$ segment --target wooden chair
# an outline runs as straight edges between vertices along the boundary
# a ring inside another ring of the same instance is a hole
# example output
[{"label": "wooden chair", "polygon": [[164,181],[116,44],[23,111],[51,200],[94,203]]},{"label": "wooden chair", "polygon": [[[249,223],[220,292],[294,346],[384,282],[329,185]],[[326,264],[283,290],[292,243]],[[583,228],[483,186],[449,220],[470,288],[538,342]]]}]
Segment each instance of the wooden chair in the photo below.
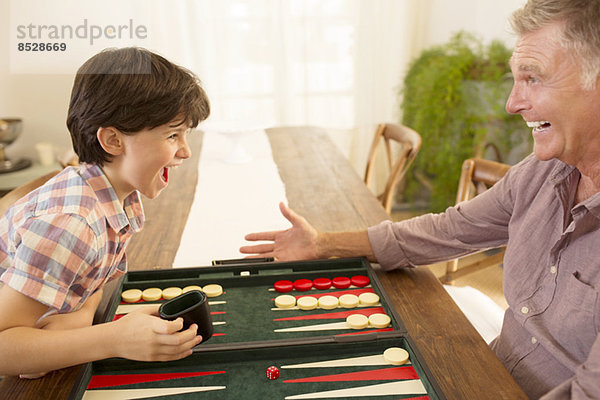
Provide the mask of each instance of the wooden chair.
[{"label": "wooden chair", "polygon": [[[395,191],[398,184],[402,179],[419,151],[421,144],[421,138],[419,134],[406,126],[386,123],[378,125],[368,156],[368,160],[365,173],[364,181],[368,188],[371,183],[373,175],[374,168],[380,143],[383,139],[385,145],[389,174],[386,182],[384,191],[377,196],[387,213],[391,213]],[[392,142],[397,143],[400,148],[396,153],[392,149]]]},{"label": "wooden chair", "polygon": [[3,196],[0,200],[0,215],[4,215],[9,208],[18,200],[33,190],[37,188],[59,173],[60,171],[56,170],[49,173],[41,177],[37,178],[18,187],[12,190]]},{"label": "wooden chair", "polygon": [[[510,165],[488,160],[477,158],[470,158],[463,162],[458,188],[456,203],[468,200],[483,192],[500,180],[506,173],[509,169]],[[461,265],[459,269],[459,258],[448,262],[446,268],[446,274],[440,278],[443,283],[452,285],[456,279],[488,267],[502,263],[504,252],[504,248],[500,248],[486,251],[460,259]],[[482,258],[480,254],[485,252],[486,256]]]}]

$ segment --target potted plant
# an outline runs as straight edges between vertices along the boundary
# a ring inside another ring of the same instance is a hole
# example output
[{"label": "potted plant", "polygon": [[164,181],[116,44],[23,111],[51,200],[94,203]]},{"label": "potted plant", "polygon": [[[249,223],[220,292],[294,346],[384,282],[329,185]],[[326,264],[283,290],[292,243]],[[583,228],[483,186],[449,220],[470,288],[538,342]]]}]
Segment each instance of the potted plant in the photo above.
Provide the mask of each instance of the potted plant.
[{"label": "potted plant", "polygon": [[413,173],[418,179],[408,180],[404,195],[411,202],[424,186],[430,194],[429,203],[430,210],[434,212],[441,211],[455,202],[456,190],[462,162],[469,157],[483,157],[509,163],[509,158],[520,157],[510,154],[518,147],[521,154],[529,152],[531,139],[520,116],[509,115],[503,107],[513,85],[508,62],[512,52],[499,41],[494,41],[485,47],[474,35],[459,31],[448,43],[426,49],[411,64],[405,77],[401,91],[403,123],[417,131],[422,137],[423,145],[413,165]]}]

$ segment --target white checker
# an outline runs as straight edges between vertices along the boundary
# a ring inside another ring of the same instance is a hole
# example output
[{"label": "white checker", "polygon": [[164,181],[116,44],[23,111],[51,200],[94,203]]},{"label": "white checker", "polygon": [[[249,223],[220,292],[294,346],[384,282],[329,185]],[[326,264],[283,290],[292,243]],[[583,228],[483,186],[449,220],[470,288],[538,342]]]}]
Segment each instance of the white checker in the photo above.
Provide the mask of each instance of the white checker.
[{"label": "white checker", "polygon": [[318,299],[318,304],[319,308],[327,310],[331,310],[337,308],[339,305],[339,301],[337,297],[329,295],[325,295],[327,296],[323,296]]},{"label": "white checker", "polygon": [[174,298],[182,294],[182,289],[178,287],[170,287],[163,289],[162,296],[165,300],[169,300]]},{"label": "white checker", "polygon": [[397,347],[392,347],[385,350],[383,354],[384,359],[388,362],[393,365],[400,365],[404,364],[408,361],[409,357],[409,353],[404,349]]},{"label": "white checker", "polygon": [[215,284],[210,284],[203,287],[202,290],[206,295],[208,297],[216,297],[222,294],[223,293],[223,289],[221,285]]},{"label": "white checker", "polygon": [[368,320],[369,320],[370,325],[376,328],[386,328],[391,323],[391,319],[388,315],[381,313],[377,313],[369,316]]},{"label": "white checker", "polygon": [[277,308],[285,309],[294,307],[296,304],[296,300],[294,296],[290,295],[280,295],[275,298],[275,304]]},{"label": "white checker", "polygon": [[359,301],[361,305],[368,306],[373,306],[378,304],[380,300],[379,296],[376,294],[371,292],[367,292],[359,295]]},{"label": "white checker", "polygon": [[339,297],[339,303],[341,307],[346,308],[354,308],[358,306],[359,304],[359,300],[358,296],[351,294],[345,294]]},{"label": "white checker", "polygon": [[304,296],[297,299],[297,305],[301,310],[311,310],[316,309],[318,304],[318,300],[314,297],[310,296]]},{"label": "white checker", "polygon": [[350,328],[355,329],[363,329],[367,327],[369,322],[369,318],[364,315],[360,314],[352,314],[347,317],[346,322]]}]

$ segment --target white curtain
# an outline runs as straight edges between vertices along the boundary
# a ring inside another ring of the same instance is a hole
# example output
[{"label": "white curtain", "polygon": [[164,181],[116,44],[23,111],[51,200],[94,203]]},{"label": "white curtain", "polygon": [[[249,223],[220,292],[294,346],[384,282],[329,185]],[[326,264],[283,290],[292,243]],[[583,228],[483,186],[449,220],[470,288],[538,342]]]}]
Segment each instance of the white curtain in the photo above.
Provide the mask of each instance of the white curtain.
[{"label": "white curtain", "polygon": [[[8,65],[13,63],[15,31],[7,29],[0,31],[0,49],[12,63],[0,64],[0,113],[4,116],[19,116],[25,121],[24,135],[9,149],[9,156],[35,156],[34,143],[47,140],[60,147],[71,147],[64,123],[74,72],[85,59],[106,46],[137,45],[150,48],[191,69],[203,80],[213,105],[212,122],[232,121],[268,125],[317,125],[331,128],[332,138],[361,170],[372,133],[371,124],[400,119],[397,93],[409,61],[425,47],[444,42],[457,30],[464,29],[482,34],[486,40],[505,37],[506,17],[526,0],[359,0],[141,0],[90,2],[71,0],[12,0],[0,2],[0,13],[6,25],[12,23],[59,24],[67,22],[75,27],[87,19],[90,24],[125,24],[132,21],[147,28],[148,39],[138,40],[99,41],[94,49],[84,40],[69,41],[69,46],[78,44],[93,52],[76,61],[71,59],[79,54],[70,48],[68,53],[53,54],[71,73],[52,75],[48,61],[27,64],[37,72],[23,75],[11,73]],[[359,127],[360,134],[350,134],[345,129]],[[46,60],[51,54],[39,54]]]},{"label": "white curtain", "polygon": [[359,171],[363,169],[374,123],[400,119],[397,94],[407,64],[414,51],[415,38],[419,36],[414,11],[427,1],[371,0],[200,0],[172,1],[154,0],[151,7],[150,48],[198,73],[211,100],[212,110],[208,123],[235,122],[236,126],[245,123],[255,126],[290,125],[313,125],[330,128],[332,139],[351,160]]}]

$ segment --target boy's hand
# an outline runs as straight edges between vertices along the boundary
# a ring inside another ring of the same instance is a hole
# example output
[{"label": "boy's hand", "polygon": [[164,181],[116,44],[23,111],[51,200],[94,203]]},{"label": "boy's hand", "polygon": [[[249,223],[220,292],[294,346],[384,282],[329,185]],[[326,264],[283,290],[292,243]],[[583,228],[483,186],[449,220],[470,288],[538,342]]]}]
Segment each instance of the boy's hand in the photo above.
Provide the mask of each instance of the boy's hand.
[{"label": "boy's hand", "polygon": [[139,361],[171,361],[186,357],[192,354],[192,348],[202,341],[202,337],[197,335],[197,325],[193,324],[186,331],[178,332],[184,326],[181,317],[174,321],[161,320],[157,315],[159,305],[145,307],[138,311],[129,314],[114,322],[115,332],[114,342],[116,351],[116,356]]},{"label": "boy's hand", "polygon": [[254,233],[246,235],[245,239],[249,241],[271,241],[271,243],[240,247],[240,252],[247,254],[255,254],[261,257],[274,257],[276,261],[288,261],[312,259],[318,258],[318,231],[302,217],[282,203],[279,204],[280,210],[284,217],[291,222],[292,227],[286,230]]}]

